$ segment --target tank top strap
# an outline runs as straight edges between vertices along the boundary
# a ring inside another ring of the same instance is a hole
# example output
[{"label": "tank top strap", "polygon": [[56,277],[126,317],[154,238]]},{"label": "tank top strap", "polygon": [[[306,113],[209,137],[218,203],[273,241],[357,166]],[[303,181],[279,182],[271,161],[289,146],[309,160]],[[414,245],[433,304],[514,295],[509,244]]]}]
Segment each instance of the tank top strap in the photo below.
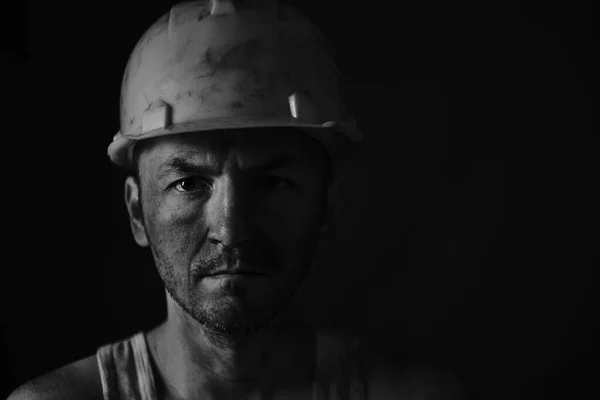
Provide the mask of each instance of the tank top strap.
[{"label": "tank top strap", "polygon": [[97,355],[104,400],[157,400],[155,386],[144,332],[139,332],[125,340],[100,347],[97,351]]},{"label": "tank top strap", "polygon": [[367,384],[364,351],[364,343],[358,338],[323,330],[317,331],[316,369],[313,384],[313,400],[367,400]]}]

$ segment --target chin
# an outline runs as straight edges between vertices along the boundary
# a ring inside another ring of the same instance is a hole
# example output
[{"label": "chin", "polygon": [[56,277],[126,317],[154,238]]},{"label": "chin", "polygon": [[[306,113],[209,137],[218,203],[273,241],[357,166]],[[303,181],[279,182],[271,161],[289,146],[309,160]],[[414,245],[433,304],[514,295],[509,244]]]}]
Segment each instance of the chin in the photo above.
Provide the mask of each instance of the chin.
[{"label": "chin", "polygon": [[258,307],[250,304],[242,298],[238,298],[231,296],[227,296],[227,298],[221,298],[211,301],[210,305],[202,304],[192,307],[192,311],[191,316],[205,328],[217,334],[226,335],[237,336],[250,334],[268,325],[271,320],[278,314],[276,309]]},{"label": "chin", "polygon": [[269,324],[269,318],[249,318],[247,315],[243,316],[238,312],[228,312],[223,310],[215,315],[208,316],[202,323],[203,327],[214,333],[230,337],[246,336],[255,333]]}]

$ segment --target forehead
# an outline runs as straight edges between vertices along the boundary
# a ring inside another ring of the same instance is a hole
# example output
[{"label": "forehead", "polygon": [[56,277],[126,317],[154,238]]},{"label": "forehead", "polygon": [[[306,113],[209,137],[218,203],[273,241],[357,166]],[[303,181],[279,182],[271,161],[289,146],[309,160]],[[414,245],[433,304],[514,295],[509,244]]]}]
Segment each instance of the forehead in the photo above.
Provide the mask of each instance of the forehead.
[{"label": "forehead", "polygon": [[272,158],[283,155],[312,164],[321,160],[326,156],[326,151],[324,146],[305,132],[289,128],[270,128],[266,129],[247,129],[201,132],[197,132],[164,136],[143,141],[139,154],[139,170],[156,170],[174,158],[186,159],[192,162],[215,165],[221,164],[233,154],[242,168],[247,164],[266,161]]}]

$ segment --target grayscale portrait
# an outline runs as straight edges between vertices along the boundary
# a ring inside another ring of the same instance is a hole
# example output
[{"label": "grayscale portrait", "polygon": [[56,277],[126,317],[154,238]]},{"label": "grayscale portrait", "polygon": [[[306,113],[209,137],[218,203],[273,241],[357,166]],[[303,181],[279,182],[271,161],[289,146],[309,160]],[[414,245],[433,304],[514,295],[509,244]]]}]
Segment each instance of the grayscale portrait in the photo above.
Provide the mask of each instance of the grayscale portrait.
[{"label": "grayscale portrait", "polygon": [[40,18],[31,18],[31,61],[12,72],[28,75],[26,89],[14,78],[20,97],[9,97],[27,115],[7,114],[26,133],[20,146],[8,145],[9,174],[17,181],[5,198],[12,202],[9,252],[20,260],[8,270],[4,347],[8,400],[435,400],[545,398],[567,374],[567,366],[585,344],[581,317],[588,280],[569,254],[570,230],[567,128],[583,122],[575,116],[584,106],[568,105],[568,84],[548,83],[560,68],[550,67],[545,54],[564,52],[549,39],[534,41],[533,25],[518,20],[518,14],[485,9],[489,19],[472,17],[476,10],[447,1],[434,4],[249,0],[136,1],[54,7],[57,19],[35,7]]}]

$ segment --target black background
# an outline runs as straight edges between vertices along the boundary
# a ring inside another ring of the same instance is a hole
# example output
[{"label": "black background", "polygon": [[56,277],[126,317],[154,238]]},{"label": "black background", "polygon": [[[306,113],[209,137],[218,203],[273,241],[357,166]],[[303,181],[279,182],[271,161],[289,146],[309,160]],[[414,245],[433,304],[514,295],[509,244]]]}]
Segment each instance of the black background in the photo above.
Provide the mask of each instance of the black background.
[{"label": "black background", "polygon": [[[595,379],[591,369],[592,321],[591,235],[586,228],[590,220],[577,189],[585,168],[580,165],[591,129],[591,79],[588,73],[595,48],[591,44],[591,1],[551,2],[498,2],[435,1],[431,2],[292,2],[302,6],[334,42],[338,61],[346,80],[350,104],[367,140],[350,186],[346,220],[336,246],[307,281],[307,307],[317,321],[369,335],[390,358],[428,362],[455,371],[475,399],[584,398]],[[173,5],[173,1],[15,2],[2,9],[2,191],[3,203],[1,397],[29,379],[94,352],[98,346],[152,326],[164,316],[164,295],[148,252],[137,248],[131,237],[122,198],[124,173],[108,162],[105,150],[118,128],[120,82],[129,53],[146,28]]]}]

